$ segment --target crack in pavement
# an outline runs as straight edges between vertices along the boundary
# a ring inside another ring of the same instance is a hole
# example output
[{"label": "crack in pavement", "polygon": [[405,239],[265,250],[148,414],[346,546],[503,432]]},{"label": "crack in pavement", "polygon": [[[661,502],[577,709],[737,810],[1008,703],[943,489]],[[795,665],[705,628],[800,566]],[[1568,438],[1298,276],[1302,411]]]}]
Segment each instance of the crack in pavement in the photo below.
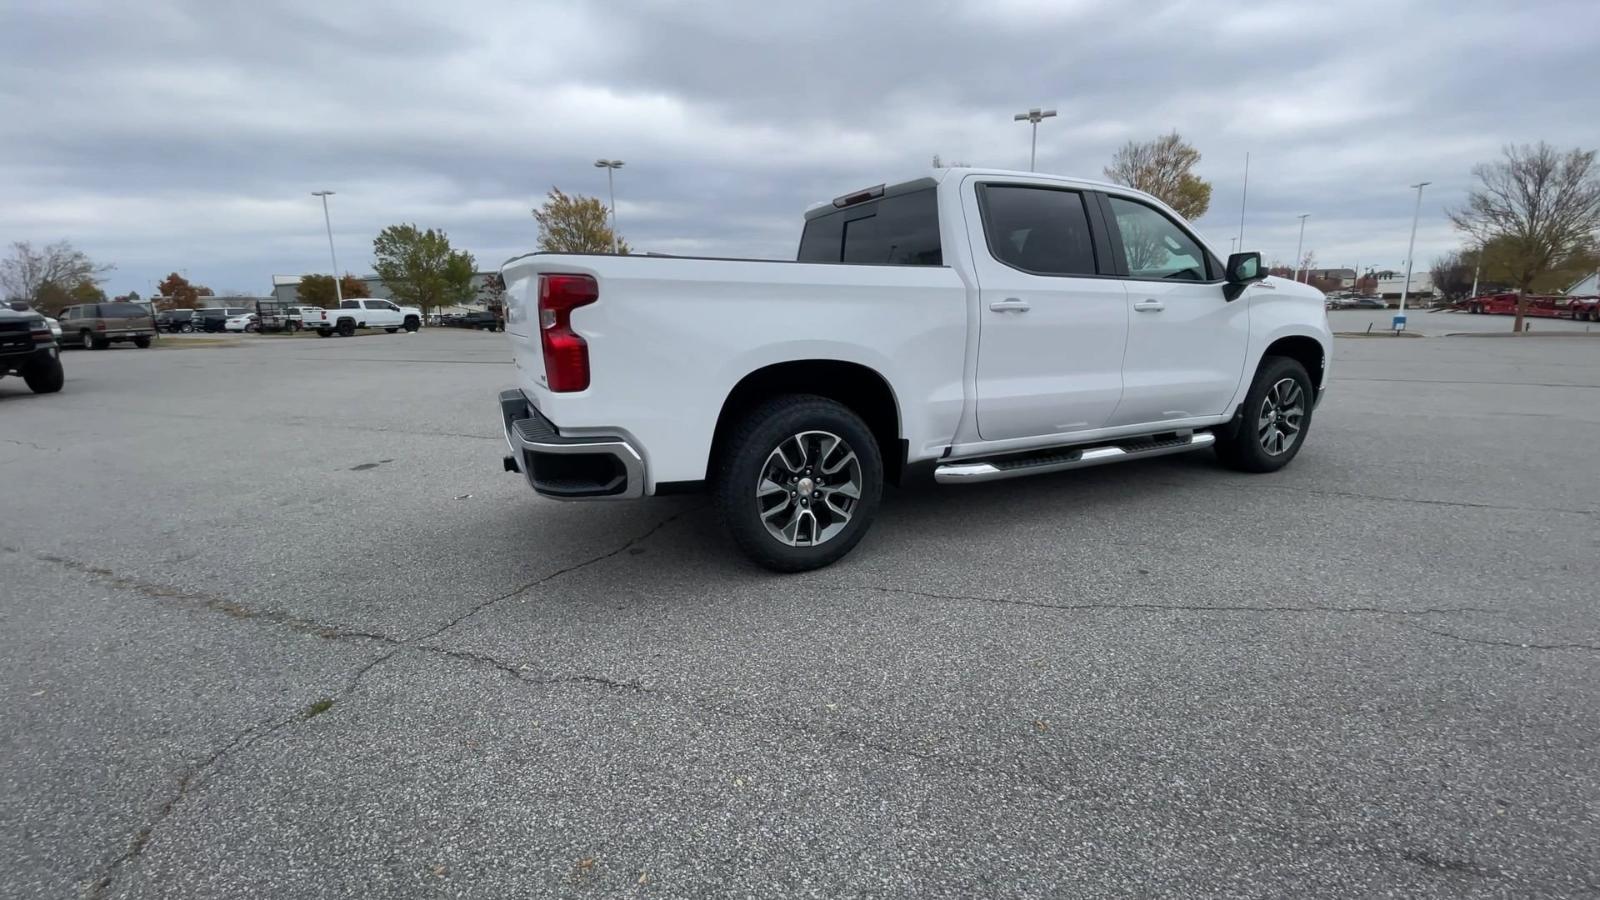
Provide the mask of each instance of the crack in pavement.
[{"label": "crack in pavement", "polygon": [[886,593],[903,594],[934,599],[973,601],[1067,611],[1124,610],[1194,612],[1245,612],[1375,614],[1406,616],[1465,614],[1500,615],[1500,611],[1474,607],[1452,607],[1413,609],[1393,609],[1369,606],[1300,606],[1226,605],[1204,604],[1191,605],[1142,602],[1061,604],[1013,598],[947,594],[875,585],[865,585],[868,589]]},{"label": "crack in pavement", "polygon": [[33,442],[15,439],[3,439],[8,443],[20,446],[30,447],[36,450],[55,452],[59,452],[59,448],[43,446]]},{"label": "crack in pavement", "polygon": [[52,554],[40,553],[28,554],[16,546],[0,546],[0,551],[30,555],[43,562],[50,563],[86,576],[93,582],[128,591],[161,602],[198,606],[236,619],[257,621],[286,628],[292,631],[329,639],[366,640],[398,645],[404,642],[390,635],[328,624],[281,612],[255,610],[215,594],[192,591],[145,581],[116,573],[112,570]]},{"label": "crack in pavement", "polygon": [[[908,595],[932,599],[981,602],[1062,611],[1135,611],[1276,613],[1295,614],[1339,614],[1384,616],[1400,618],[1453,615],[1483,615],[1503,617],[1502,611],[1475,607],[1434,607],[1418,609],[1396,609],[1368,606],[1306,606],[1192,605],[1141,602],[1061,604],[1022,599],[971,595],[955,595],[866,584],[868,589],[886,593]],[[1600,652],[1600,645],[1584,643],[1542,643],[1473,638],[1404,621],[1396,623],[1427,633],[1469,643],[1528,650],[1583,650]]]},{"label": "crack in pavement", "polygon": [[1457,501],[1399,497],[1322,489],[1281,485],[1259,485],[1256,489],[1302,493],[1317,495],[1410,504],[1440,506],[1458,508],[1544,513],[1590,516],[1600,515],[1598,510],[1554,507],[1528,507],[1464,501]]},{"label": "crack in pavement", "polygon": [[486,653],[433,646],[414,646],[409,648],[495,669],[524,684],[544,687],[574,685],[600,687],[637,696],[645,696],[692,713],[708,714],[744,725],[763,726],[771,730],[803,735],[827,743],[850,746],[884,755],[907,758],[948,770],[1018,780],[1057,793],[1063,789],[1061,783],[1042,774],[1000,766],[977,764],[930,750],[920,750],[877,740],[846,728],[820,728],[811,723],[748,709],[740,709],[649,687],[638,681],[627,681],[585,673],[562,675],[540,672],[527,665],[517,665]]},{"label": "crack in pavement", "polygon": [[1452,632],[1430,628],[1412,623],[1400,623],[1410,628],[1465,643],[1496,647],[1503,647],[1517,649],[1548,651],[1567,651],[1574,650],[1581,651],[1600,652],[1600,644],[1594,644],[1577,642],[1569,643],[1541,643],[1479,638],[1471,637]]},{"label": "crack in pavement", "polygon": [[[386,650],[355,669],[343,687],[330,699],[334,703],[352,693],[372,670],[407,648],[465,658],[476,656],[465,651],[418,645],[502,601],[560,577],[617,556],[650,537],[673,522],[704,507],[697,507],[677,512],[614,549],[577,562],[478,604],[428,634],[405,640],[382,634],[345,629],[288,614],[256,611],[215,595],[186,591],[119,575],[111,570],[50,554],[32,553],[35,558],[87,576],[93,581],[123,589],[157,600],[185,602],[239,619],[255,620],[326,638],[371,640],[387,646]],[[121,869],[143,854],[155,830],[171,815],[197,782],[230,754],[243,751],[293,724],[317,714],[303,710],[271,722],[263,730],[259,724],[245,728],[204,760],[186,769],[179,778],[175,791],[157,810],[152,820],[137,830],[128,848],[102,868],[83,894],[90,900],[100,900],[111,887]],[[584,682],[611,687],[630,687],[644,692],[643,686],[617,682],[597,676],[572,676],[549,679],[550,684]],[[10,545],[0,545],[0,551],[21,554],[26,552]]]},{"label": "crack in pavement", "polygon": [[[231,740],[202,761],[186,769],[179,779],[176,791],[158,809],[153,820],[136,831],[128,849],[105,866],[98,877],[83,891],[86,900],[100,900],[113,884],[121,868],[141,856],[156,829],[188,795],[193,785],[224,757],[231,753],[245,749],[271,736],[292,723],[306,720],[315,714],[303,709],[272,722],[263,729],[253,725],[236,734]],[[395,650],[382,657],[392,656]]]},{"label": "crack in pavement", "polygon": [[621,554],[654,535],[670,524],[690,514],[708,508],[704,506],[696,506],[675,513],[661,520],[643,533],[612,550],[562,568],[533,580],[502,594],[479,603],[435,630],[410,639],[407,643],[412,645],[434,638],[495,605],[562,576],[585,568]]}]

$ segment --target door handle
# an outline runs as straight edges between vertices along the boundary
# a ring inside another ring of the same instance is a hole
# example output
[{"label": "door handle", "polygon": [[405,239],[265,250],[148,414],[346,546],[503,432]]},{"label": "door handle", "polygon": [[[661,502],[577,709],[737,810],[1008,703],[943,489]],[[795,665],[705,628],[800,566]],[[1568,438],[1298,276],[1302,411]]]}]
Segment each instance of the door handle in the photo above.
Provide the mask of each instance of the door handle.
[{"label": "door handle", "polygon": [[990,302],[989,309],[996,312],[1027,312],[1031,307],[1027,302],[1019,298],[1011,297],[1000,301]]},{"label": "door handle", "polygon": [[1155,312],[1164,310],[1164,304],[1158,300],[1152,299],[1146,299],[1133,304],[1134,311],[1143,312]]}]

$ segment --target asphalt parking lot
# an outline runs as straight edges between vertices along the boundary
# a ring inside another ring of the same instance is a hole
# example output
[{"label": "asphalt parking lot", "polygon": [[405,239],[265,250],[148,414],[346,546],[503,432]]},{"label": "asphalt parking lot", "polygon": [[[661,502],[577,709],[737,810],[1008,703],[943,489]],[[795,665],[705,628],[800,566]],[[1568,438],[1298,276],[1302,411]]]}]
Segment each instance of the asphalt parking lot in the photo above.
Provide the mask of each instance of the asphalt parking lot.
[{"label": "asphalt parking lot", "polygon": [[65,392],[33,397],[15,379],[0,380],[0,667],[8,727],[0,738],[0,882],[13,897],[1060,896],[1578,896],[1600,891],[1600,338],[1340,339],[1333,388],[1296,463],[1276,476],[1234,475],[1201,454],[998,484],[892,493],[866,541],[837,567],[776,578],[729,552],[698,497],[587,505],[543,501],[501,468],[494,392],[512,381],[502,335],[426,329],[422,334],[67,353]]}]

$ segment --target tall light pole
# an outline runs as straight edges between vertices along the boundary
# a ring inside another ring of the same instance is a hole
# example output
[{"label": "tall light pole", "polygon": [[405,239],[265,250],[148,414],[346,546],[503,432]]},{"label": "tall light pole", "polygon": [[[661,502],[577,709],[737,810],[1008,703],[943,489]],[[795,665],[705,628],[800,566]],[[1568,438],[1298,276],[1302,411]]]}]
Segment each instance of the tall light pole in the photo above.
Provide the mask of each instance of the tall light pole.
[{"label": "tall light pole", "polygon": [[617,219],[614,188],[614,171],[624,166],[624,162],[620,160],[599,159],[595,161],[594,166],[607,169],[608,189],[610,197],[611,215],[611,222],[613,237],[613,254],[619,253],[619,241],[617,229]]},{"label": "tall light pole", "polygon": [[1298,216],[1300,223],[1299,240],[1297,244],[1295,281],[1300,281],[1300,271],[1303,259],[1302,254],[1305,222],[1310,214],[1302,214]]},{"label": "tall light pole", "polygon": [[1247,152],[1245,158],[1243,184],[1241,195],[1241,207],[1240,222],[1238,234],[1239,246],[1239,251],[1243,253],[1243,234],[1248,186],[1248,178],[1250,154]]},{"label": "tall light pole", "polygon": [[330,251],[330,257],[333,269],[333,278],[337,301],[342,304],[342,291],[340,285],[340,275],[338,270],[329,214],[327,198],[336,192],[328,190],[321,190],[310,194],[321,198],[325,216],[325,223]]},{"label": "tall light pole", "polygon": [[1030,161],[1029,172],[1035,171],[1037,131],[1037,126],[1043,119],[1057,116],[1057,111],[1053,109],[1032,108],[1026,112],[1015,114],[1014,121],[1027,121],[1031,123],[1032,129],[1032,136],[1030,144]]},{"label": "tall light pole", "polygon": [[1475,254],[1475,267],[1473,283],[1469,297],[1476,297],[1478,292],[1479,276],[1481,269],[1481,260],[1483,253],[1483,247],[1481,243]]},{"label": "tall light pole", "polygon": [[1400,287],[1400,308],[1395,314],[1395,328],[1405,328],[1405,299],[1411,292],[1411,258],[1416,252],[1416,224],[1422,216],[1422,190],[1433,181],[1422,181],[1410,187],[1416,187],[1416,207],[1411,212],[1411,243],[1406,243],[1405,254],[1405,282]]}]

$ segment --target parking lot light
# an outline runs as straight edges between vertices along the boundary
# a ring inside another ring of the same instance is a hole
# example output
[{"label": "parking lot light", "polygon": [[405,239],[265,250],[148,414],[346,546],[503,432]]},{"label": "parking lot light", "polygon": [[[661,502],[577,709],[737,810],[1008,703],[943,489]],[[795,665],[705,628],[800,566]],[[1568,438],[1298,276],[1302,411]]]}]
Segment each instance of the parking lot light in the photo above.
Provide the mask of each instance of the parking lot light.
[{"label": "parking lot light", "polygon": [[336,192],[328,190],[320,191],[312,192],[312,196],[317,196],[321,198],[325,216],[325,223],[330,251],[330,257],[336,296],[336,302],[342,304],[342,293],[330,221],[327,198]]},{"label": "parking lot light", "polygon": [[1032,135],[1030,145],[1030,159],[1029,172],[1035,171],[1037,131],[1037,126],[1044,118],[1055,117],[1058,111],[1052,109],[1032,108],[1025,112],[1014,115],[1014,121],[1027,121],[1031,123],[1032,129]]},{"label": "parking lot light", "polygon": [[1402,292],[1397,312],[1393,319],[1393,326],[1395,330],[1402,330],[1406,322],[1406,305],[1410,282],[1412,275],[1415,238],[1420,214],[1420,206],[1423,188],[1432,183],[1425,181],[1411,186],[1417,191],[1413,222],[1406,261],[1405,281],[1402,286]]},{"label": "parking lot light", "polygon": [[614,188],[614,171],[624,166],[624,162],[620,160],[599,159],[595,161],[594,166],[607,169],[609,200],[610,198],[611,225],[613,236],[613,254],[619,254],[619,239],[617,229],[617,219]]}]

